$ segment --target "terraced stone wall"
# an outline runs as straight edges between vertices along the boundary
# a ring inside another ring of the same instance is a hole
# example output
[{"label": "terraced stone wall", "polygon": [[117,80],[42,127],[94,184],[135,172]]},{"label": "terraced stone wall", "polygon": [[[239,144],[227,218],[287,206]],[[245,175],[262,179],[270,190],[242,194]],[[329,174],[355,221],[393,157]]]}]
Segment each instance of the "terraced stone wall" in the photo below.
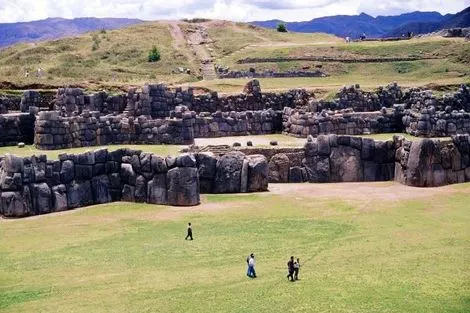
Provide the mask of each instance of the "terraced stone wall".
[{"label": "terraced stone wall", "polygon": [[22,217],[62,211],[97,204],[121,201],[180,206],[190,206],[200,204],[200,193],[233,193],[266,191],[268,186],[266,157],[259,155],[246,156],[240,152],[233,152],[218,158],[209,153],[187,154],[166,158],[136,150],[124,149],[113,151],[101,150],[76,155],[70,154],[61,154],[58,160],[50,160],[44,155],[21,158],[8,154],[0,161],[0,215],[7,217]]}]

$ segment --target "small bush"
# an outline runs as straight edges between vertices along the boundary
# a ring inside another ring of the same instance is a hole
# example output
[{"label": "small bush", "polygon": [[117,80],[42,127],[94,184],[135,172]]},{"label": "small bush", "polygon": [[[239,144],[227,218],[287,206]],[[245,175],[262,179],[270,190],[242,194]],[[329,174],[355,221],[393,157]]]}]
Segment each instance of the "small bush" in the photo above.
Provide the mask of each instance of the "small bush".
[{"label": "small bush", "polygon": [[277,31],[280,32],[287,32],[287,28],[286,28],[285,24],[281,23],[277,25]]},{"label": "small bush", "polygon": [[96,41],[95,41],[92,46],[92,51],[95,51],[99,49],[99,43]]},{"label": "small bush", "polygon": [[149,62],[156,62],[160,60],[161,58],[161,56],[159,50],[155,47],[157,46],[153,46],[152,50],[149,52],[148,59]]},{"label": "small bush", "polygon": [[92,38],[93,42],[92,49],[92,51],[94,51],[98,50],[100,46],[100,42],[101,42],[99,38],[95,33]]},{"label": "small bush", "polygon": [[101,29],[100,32],[102,34],[106,34],[106,30],[105,29]]}]

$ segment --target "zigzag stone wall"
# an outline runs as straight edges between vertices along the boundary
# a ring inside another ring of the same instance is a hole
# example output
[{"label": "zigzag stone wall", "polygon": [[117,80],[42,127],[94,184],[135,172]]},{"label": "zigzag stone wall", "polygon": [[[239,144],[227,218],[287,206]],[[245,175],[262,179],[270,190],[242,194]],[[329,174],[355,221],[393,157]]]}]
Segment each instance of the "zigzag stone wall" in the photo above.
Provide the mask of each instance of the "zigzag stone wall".
[{"label": "zigzag stone wall", "polygon": [[413,142],[396,135],[393,140],[383,141],[376,141],[372,139],[340,135],[320,135],[316,138],[309,136],[304,148],[266,149],[254,148],[246,148],[242,150],[247,154],[254,153],[264,155],[268,162],[270,183],[299,183],[303,182],[322,183],[378,181],[388,181],[393,180],[410,186],[421,187],[433,187],[470,181],[470,135],[454,135],[451,140],[421,139]]},{"label": "zigzag stone wall", "polygon": [[198,205],[200,200],[199,193],[233,193],[266,191],[268,186],[266,157],[260,155],[246,156],[240,152],[233,152],[218,158],[209,153],[183,154],[177,157],[162,157],[136,150],[122,149],[110,152],[104,149],[88,152],[79,155],[63,154],[59,156],[59,160],[48,160],[45,155],[21,158],[8,154],[0,161],[0,215],[7,217],[21,217],[62,211],[95,204],[108,203],[114,201],[143,202],[158,204],[185,206]]}]

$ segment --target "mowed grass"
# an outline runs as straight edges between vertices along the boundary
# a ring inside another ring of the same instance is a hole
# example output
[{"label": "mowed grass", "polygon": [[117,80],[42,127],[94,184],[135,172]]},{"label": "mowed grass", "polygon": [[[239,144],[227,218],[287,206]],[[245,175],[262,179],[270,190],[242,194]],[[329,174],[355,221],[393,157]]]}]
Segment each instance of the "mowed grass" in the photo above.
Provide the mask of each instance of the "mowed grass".
[{"label": "mowed grass", "polygon": [[[50,159],[57,159],[61,153],[76,154],[105,148],[111,151],[123,148],[127,148],[155,154],[162,156],[173,155],[178,155],[182,149],[186,147],[181,145],[119,145],[97,146],[75,148],[55,150],[39,150],[33,145],[27,145],[23,148],[19,148],[15,146],[0,147],[0,157],[8,153],[23,157],[34,155],[45,155]],[[195,138],[195,144],[201,147],[211,145],[228,145],[232,146],[235,142],[240,142],[244,147],[248,141],[251,141],[255,147],[272,147],[269,142],[274,141],[278,142],[278,147],[301,147],[306,143],[306,138],[299,138],[282,134],[269,134],[267,135],[239,136],[212,138]],[[382,134],[361,135],[357,137],[371,138],[376,140],[380,140],[384,141],[393,139],[393,135],[399,135],[413,141],[421,139],[404,133],[386,133]],[[449,139],[448,137],[438,139]]]},{"label": "mowed grass", "polygon": [[[470,308],[470,205],[470,184],[448,187],[448,192],[428,198],[396,201],[373,199],[348,201],[342,196],[332,200],[321,198],[315,200],[315,185],[311,185],[311,193],[303,196],[293,193],[280,194],[266,193],[250,195],[208,195],[203,197],[203,206],[191,208],[174,208],[141,204],[117,203],[91,207],[61,214],[18,220],[0,221],[0,312],[468,312]],[[300,282],[290,283],[286,280],[286,261],[291,254],[301,258]],[[246,278],[245,258],[251,251],[256,254],[258,279]],[[191,242],[183,240],[187,221],[193,222],[195,239]],[[386,192],[389,183],[375,185]]]},{"label": "mowed grass", "polygon": [[41,150],[37,149],[34,145],[27,145],[23,148],[19,148],[15,146],[4,147],[0,147],[0,156],[8,153],[24,157],[24,156],[39,155],[46,155],[50,159],[58,159],[58,156],[63,153],[73,154],[77,154],[82,153],[88,151],[93,151],[104,148],[108,149],[108,151],[113,151],[122,148],[126,148],[138,150],[142,150],[143,152],[147,152],[152,153],[163,156],[172,155],[177,155],[184,146],[174,145],[118,145],[98,146],[74,148],[67,149],[53,150]]}]

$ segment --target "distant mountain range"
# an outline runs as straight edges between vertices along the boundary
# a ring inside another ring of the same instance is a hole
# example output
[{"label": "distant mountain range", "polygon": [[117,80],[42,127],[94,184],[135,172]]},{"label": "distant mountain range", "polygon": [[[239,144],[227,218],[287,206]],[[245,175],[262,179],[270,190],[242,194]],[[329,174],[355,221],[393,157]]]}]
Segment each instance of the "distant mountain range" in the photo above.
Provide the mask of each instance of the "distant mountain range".
[{"label": "distant mountain range", "polygon": [[[279,20],[259,21],[250,23],[267,28],[275,28],[280,23],[284,23],[289,31],[300,32],[322,32],[344,37],[348,36],[355,38],[364,33],[369,37],[394,37],[411,32],[418,34],[434,32],[445,28],[462,27],[470,27],[470,7],[459,13],[443,15],[437,12],[415,12],[392,16],[381,16],[373,17],[364,13],[351,16],[342,15],[317,18],[310,21],[285,23]],[[142,20],[136,19],[112,18],[78,18],[74,19],[54,18],[50,18],[43,20],[30,22],[10,23],[0,23],[0,48],[22,42],[29,42],[56,39],[63,37],[76,35],[90,31],[115,29],[143,22]]]},{"label": "distant mountain range", "polygon": [[459,13],[443,15],[437,12],[418,12],[420,11],[393,16],[381,16],[373,17],[364,13],[350,16],[342,15],[317,18],[310,21],[300,22],[284,22],[279,20],[257,21],[250,23],[261,27],[274,28],[280,23],[284,23],[289,31],[300,32],[323,32],[332,34],[343,37],[349,36],[355,38],[364,33],[369,37],[381,37],[400,36],[409,32],[419,33],[417,34],[432,32],[445,28],[460,27],[470,27],[470,7]]},{"label": "distant mountain range", "polygon": [[10,45],[21,42],[30,42],[34,41],[55,39],[67,36],[72,36],[91,31],[105,29],[107,30],[121,28],[126,26],[143,22],[143,21],[136,19],[108,18],[79,18],[73,19],[53,18],[49,18],[44,20],[30,22],[10,23],[0,23],[0,47],[4,47]]},{"label": "distant mountain range", "polygon": [[463,28],[470,27],[470,7],[454,15],[449,15],[443,20],[439,22],[412,22],[401,26],[388,33],[387,36],[392,37],[396,36],[400,36],[404,33],[411,32],[418,34],[430,33],[444,29],[455,28]]}]

